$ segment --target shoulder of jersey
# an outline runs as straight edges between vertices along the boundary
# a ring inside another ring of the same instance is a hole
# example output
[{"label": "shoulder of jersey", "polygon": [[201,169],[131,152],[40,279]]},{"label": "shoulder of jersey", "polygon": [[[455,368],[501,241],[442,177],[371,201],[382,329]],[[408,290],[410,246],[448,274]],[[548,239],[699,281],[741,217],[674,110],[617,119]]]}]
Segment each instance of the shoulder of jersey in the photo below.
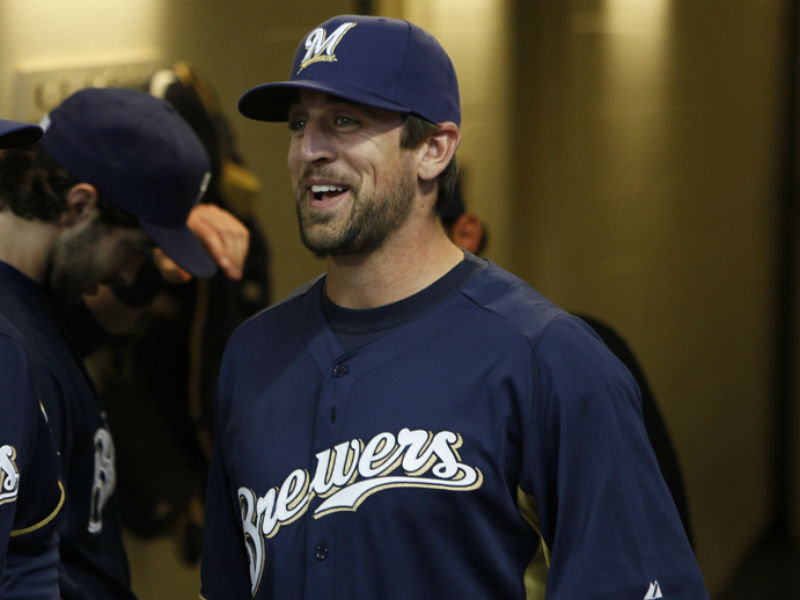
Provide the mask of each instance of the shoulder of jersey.
[{"label": "shoulder of jersey", "polygon": [[495,265],[491,265],[475,275],[463,286],[461,293],[478,306],[502,320],[509,326],[530,339],[537,337],[552,321],[568,314],[519,277]]},{"label": "shoulder of jersey", "polygon": [[281,328],[301,326],[303,321],[298,318],[298,312],[307,295],[320,280],[322,276],[303,284],[281,300],[263,309],[240,324],[230,337],[229,344],[234,341],[254,335],[260,335],[260,331],[264,328],[272,328],[277,327]]}]

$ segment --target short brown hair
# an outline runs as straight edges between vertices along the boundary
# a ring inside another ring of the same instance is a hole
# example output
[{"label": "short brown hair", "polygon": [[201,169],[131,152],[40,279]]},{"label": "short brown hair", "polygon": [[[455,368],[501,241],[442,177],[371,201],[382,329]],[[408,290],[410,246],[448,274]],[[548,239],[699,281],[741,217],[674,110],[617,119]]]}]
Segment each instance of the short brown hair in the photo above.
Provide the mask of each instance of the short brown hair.
[{"label": "short brown hair", "polygon": [[[419,147],[438,131],[438,125],[413,114],[407,114],[404,119],[400,143],[402,149],[415,149]],[[438,190],[436,206],[437,210],[452,200],[458,176],[458,167],[455,154],[445,169],[438,177]]]},{"label": "short brown hair", "polygon": [[[23,219],[52,222],[67,209],[66,196],[71,187],[81,182],[65,169],[38,144],[28,147],[0,152],[0,211],[9,210]],[[131,228],[139,225],[135,217],[98,196],[97,207],[101,221],[107,225]]]}]

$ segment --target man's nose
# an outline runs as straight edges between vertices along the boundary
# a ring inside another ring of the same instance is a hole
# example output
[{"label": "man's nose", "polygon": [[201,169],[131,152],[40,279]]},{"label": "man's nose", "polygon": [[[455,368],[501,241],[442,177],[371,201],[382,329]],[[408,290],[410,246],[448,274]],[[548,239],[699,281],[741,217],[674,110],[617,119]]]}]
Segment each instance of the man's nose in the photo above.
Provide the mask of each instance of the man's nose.
[{"label": "man's nose", "polygon": [[297,141],[300,157],[306,162],[316,162],[322,160],[328,161],[333,159],[336,154],[331,134],[327,129],[322,121],[318,120],[309,120],[304,129],[302,134]]}]

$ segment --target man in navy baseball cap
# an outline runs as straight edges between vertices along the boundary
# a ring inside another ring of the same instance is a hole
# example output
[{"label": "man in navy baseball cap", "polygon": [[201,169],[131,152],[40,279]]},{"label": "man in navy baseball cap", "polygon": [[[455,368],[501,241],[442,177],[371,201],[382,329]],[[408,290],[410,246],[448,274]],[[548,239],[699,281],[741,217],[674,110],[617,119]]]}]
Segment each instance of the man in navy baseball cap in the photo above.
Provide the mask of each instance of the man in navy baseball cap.
[{"label": "man in navy baseball cap", "polygon": [[[98,397],[82,363],[82,354],[106,331],[123,333],[114,327],[141,315],[142,301],[159,287],[139,286],[142,271],[154,271],[159,283],[166,272],[177,282],[189,274],[204,277],[214,274],[216,259],[230,278],[240,272],[247,246],[247,229],[226,211],[199,203],[209,182],[209,161],[202,144],[186,122],[169,104],[142,91],[106,88],[80,90],[65,100],[43,119],[40,127],[0,120],[0,144],[7,148],[0,153],[0,314],[18,329],[32,366],[36,402],[45,408],[66,490],[65,516],[59,524],[59,560],[57,595],[27,594],[34,597],[133,599],[122,536],[116,491],[115,446]],[[40,476],[29,469],[23,478],[32,483]],[[0,596],[6,597],[6,590],[0,582]]]},{"label": "man in navy baseball cap", "polygon": [[303,243],[325,259],[326,273],[242,324],[228,342],[221,367],[215,415],[215,443],[207,489],[200,593],[204,599],[318,597],[354,600],[382,598],[544,598],[622,598],[673,596],[707,600],[703,580],[642,424],[639,391],[631,375],[583,321],[563,311],[509,272],[454,245],[440,224],[441,203],[452,199],[456,177],[455,156],[461,137],[458,85],[451,60],[432,36],[407,21],[344,14],[313,28],[299,44],[288,80],[260,85],[243,94],[238,107],[246,117],[289,123],[287,161]]},{"label": "man in navy baseball cap", "polygon": [[38,126],[19,122],[0,119],[0,149],[8,149],[32,144],[40,139],[42,135],[42,129]]},{"label": "man in navy baseball cap", "polygon": [[170,258],[193,275],[207,277],[214,274],[216,266],[206,250],[186,224],[190,211],[202,198],[210,180],[210,166],[206,152],[196,135],[185,121],[169,104],[141,91],[109,88],[91,88],[74,93],[43,119],[41,124],[44,130],[41,146],[74,177],[95,187],[101,198],[135,217],[141,227]]},{"label": "man in navy baseball cap", "polygon": [[[306,35],[296,50],[289,80],[258,85],[240,97],[238,108],[242,114],[253,119],[268,121],[290,121],[290,129],[302,132],[294,126],[303,123],[303,119],[294,120],[290,112],[300,98],[322,97],[398,117],[402,120],[401,146],[405,149],[417,149],[429,140],[447,140],[445,154],[459,145],[461,114],[458,80],[451,60],[446,51],[432,35],[409,21],[361,15],[340,15],[325,21]],[[349,254],[359,251],[363,245],[379,247],[405,209],[394,206],[398,212],[366,210],[352,222],[346,231],[360,239],[315,241],[319,227],[313,222],[330,217],[316,216],[310,206],[299,200],[297,206],[302,242],[317,255]],[[452,155],[428,185],[436,185],[436,204],[439,209],[451,201],[457,177],[457,161]],[[291,173],[298,195],[311,174],[301,169]],[[331,198],[334,190],[313,192]]]}]

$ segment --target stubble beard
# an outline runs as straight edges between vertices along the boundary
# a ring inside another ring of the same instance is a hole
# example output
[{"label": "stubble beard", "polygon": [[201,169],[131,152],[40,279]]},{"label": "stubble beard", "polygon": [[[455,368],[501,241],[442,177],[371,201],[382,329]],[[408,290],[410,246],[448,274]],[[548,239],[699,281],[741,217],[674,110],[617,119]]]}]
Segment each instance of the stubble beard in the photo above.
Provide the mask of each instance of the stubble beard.
[{"label": "stubble beard", "polygon": [[101,235],[101,225],[94,223],[84,231],[69,239],[57,242],[52,250],[45,279],[46,286],[51,293],[63,301],[69,303],[78,301],[89,287],[99,282],[101,278],[96,265],[95,255],[97,241]]},{"label": "stubble beard", "polygon": [[296,209],[302,243],[318,257],[358,255],[367,255],[381,248],[391,234],[403,225],[411,212],[416,182],[408,174],[400,173],[385,186],[386,191],[381,198],[374,194],[368,197],[361,195],[358,187],[350,187],[349,192],[352,196],[352,203],[346,221],[338,226],[333,223],[337,218],[341,218],[341,214],[314,212],[305,200],[305,185],[298,186]]}]

